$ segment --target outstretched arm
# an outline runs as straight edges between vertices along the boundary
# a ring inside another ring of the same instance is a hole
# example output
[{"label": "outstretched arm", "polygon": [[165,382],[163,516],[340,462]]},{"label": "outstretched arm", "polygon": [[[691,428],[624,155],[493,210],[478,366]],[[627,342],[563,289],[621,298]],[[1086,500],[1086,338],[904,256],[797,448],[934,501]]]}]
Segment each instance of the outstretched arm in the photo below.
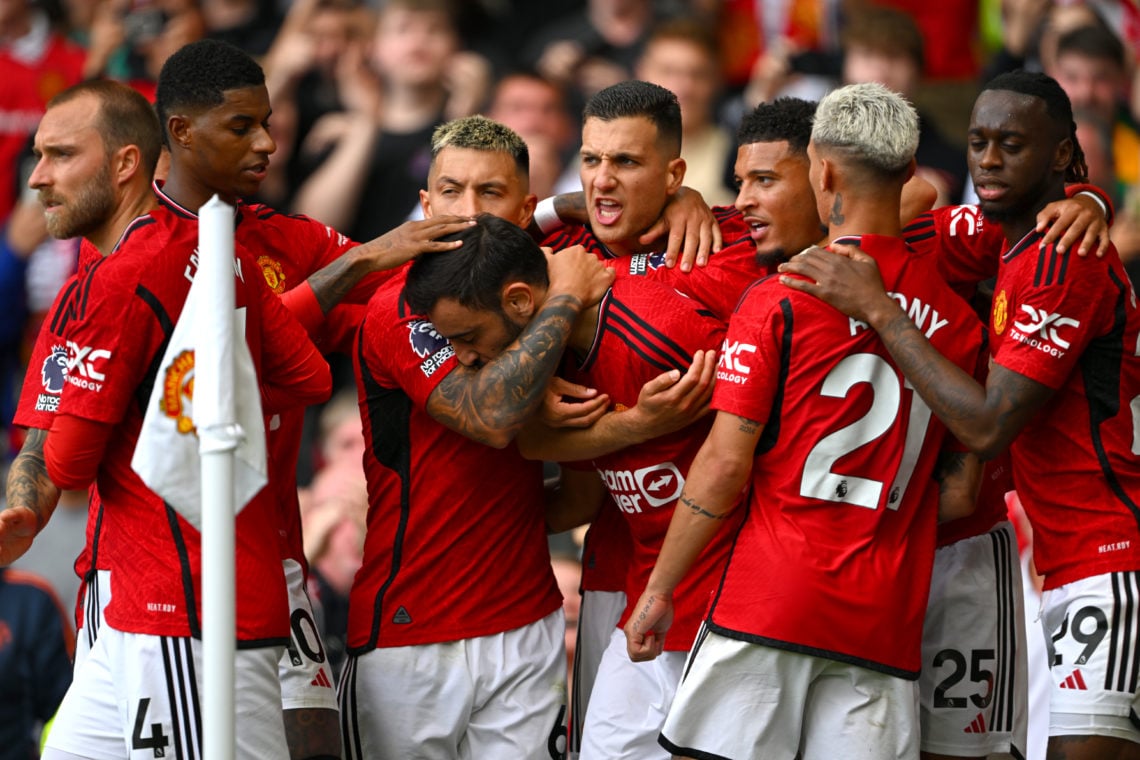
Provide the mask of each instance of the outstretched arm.
[{"label": "outstretched arm", "polygon": [[[781,282],[787,286],[816,296],[849,316],[864,322],[877,332],[901,370],[930,408],[965,446],[986,461],[1005,449],[1033,415],[1053,395],[1051,388],[998,365],[993,366],[984,387],[935,349],[896,302],[886,294],[876,265],[871,257],[851,246],[837,246],[837,254],[818,248],[809,249],[780,266]],[[786,276],[789,274],[803,275],[806,279]]]},{"label": "outstretched arm", "polygon": [[751,473],[753,454],[763,428],[761,423],[721,411],[718,413],[708,437],[693,462],[651,576],[625,627],[628,654],[635,661],[652,660],[663,651],[665,634],[671,625],[673,614],[673,592],[730,514]]}]

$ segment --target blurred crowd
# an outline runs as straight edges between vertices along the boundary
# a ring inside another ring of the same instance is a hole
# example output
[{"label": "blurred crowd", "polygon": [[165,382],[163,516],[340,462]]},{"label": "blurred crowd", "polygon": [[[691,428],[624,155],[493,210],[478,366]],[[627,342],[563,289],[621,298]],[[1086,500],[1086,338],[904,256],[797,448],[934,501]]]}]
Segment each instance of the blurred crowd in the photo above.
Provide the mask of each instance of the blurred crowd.
[{"label": "blurred crowd", "polygon": [[[674,91],[682,109],[686,184],[700,191],[710,204],[732,203],[736,123],[758,103],[786,94],[817,99],[836,85],[877,80],[913,100],[922,115],[919,170],[939,191],[939,204],[972,202],[964,155],[970,109],[980,84],[1002,71],[1024,68],[1048,72],[1069,92],[1092,182],[1106,190],[1117,206],[1112,238],[1129,268],[1140,262],[1140,85],[1134,74],[1140,43],[1140,12],[1131,0],[877,0],[453,0],[0,0],[0,429],[11,419],[32,336],[76,259],[77,241],[55,241],[46,234],[36,191],[26,186],[31,164],[30,138],[49,98],[86,77],[108,77],[126,82],[151,98],[160,66],[178,47],[204,36],[226,40],[256,56],[265,68],[273,110],[270,126],[278,146],[259,201],[319,219],[357,240],[370,240],[416,215],[429,166],[429,136],[438,124],[479,112],[514,128],[529,144],[531,191],[542,197],[579,187],[576,157],[582,104],[594,93],[625,78],[645,79]],[[346,390],[313,414],[300,468],[306,551],[313,570],[311,583],[332,631],[343,626],[348,590],[361,559],[367,502],[361,460],[363,446],[354,390]],[[19,449],[18,431],[5,429],[4,445],[9,458]],[[343,641],[325,640],[335,664],[343,654]],[[339,370],[341,388],[352,388],[347,362]],[[557,560],[572,579],[575,559]]]}]

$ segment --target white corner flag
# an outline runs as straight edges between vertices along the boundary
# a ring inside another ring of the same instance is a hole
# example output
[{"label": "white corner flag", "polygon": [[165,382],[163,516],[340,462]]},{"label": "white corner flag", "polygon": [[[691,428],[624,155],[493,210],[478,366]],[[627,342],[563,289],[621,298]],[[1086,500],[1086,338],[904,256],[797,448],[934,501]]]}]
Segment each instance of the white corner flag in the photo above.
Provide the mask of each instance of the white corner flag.
[{"label": "white corner flag", "polygon": [[[233,507],[235,514],[267,483],[266,439],[257,378],[245,336],[245,309],[234,309],[233,208],[215,198],[200,209],[199,267],[161,363],[131,465],[143,482],[200,531],[202,527],[201,453],[218,451],[218,434],[236,440],[236,446],[221,444],[223,450],[234,450]],[[215,267],[213,280],[206,262],[208,245],[220,246],[223,267]],[[202,435],[212,428],[214,435]]]}]

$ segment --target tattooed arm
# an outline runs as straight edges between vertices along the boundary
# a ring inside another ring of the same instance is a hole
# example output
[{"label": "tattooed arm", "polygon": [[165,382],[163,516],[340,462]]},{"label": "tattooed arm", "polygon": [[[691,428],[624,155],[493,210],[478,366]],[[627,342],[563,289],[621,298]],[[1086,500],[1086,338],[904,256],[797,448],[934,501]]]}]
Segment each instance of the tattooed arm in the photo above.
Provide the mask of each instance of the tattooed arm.
[{"label": "tattooed arm", "polygon": [[534,412],[543,398],[546,386],[558,365],[574,322],[582,306],[581,300],[571,295],[556,295],[547,298],[543,306],[515,341],[500,355],[480,368],[458,366],[431,392],[426,409],[433,419],[475,441],[499,448],[507,446]]},{"label": "tattooed arm", "polygon": [[459,247],[459,241],[439,242],[438,238],[460,231],[473,224],[472,220],[449,215],[407,222],[380,236],[347,251],[334,261],[310,276],[306,281],[312,290],[323,312],[327,314],[331,308],[337,304],[368,274],[397,268],[424,252],[453,250]]},{"label": "tattooed arm", "polygon": [[719,411],[707,439],[694,459],[663,544],[645,590],[633,610],[625,627],[628,654],[635,661],[652,660],[663,651],[665,633],[672,623],[674,590],[731,513],[751,473],[755,449],[763,428],[762,423]]},{"label": "tattooed arm", "polygon": [[48,476],[43,453],[43,447],[48,431],[33,428],[29,429],[23,447],[11,465],[7,479],[6,492],[7,508],[0,513],[0,566],[6,566],[24,554],[31,545],[35,536],[49,520],[59,500],[60,492]]},{"label": "tattooed arm", "polygon": [[576,319],[584,306],[591,306],[600,301],[613,282],[614,273],[579,245],[547,256],[550,285],[541,307],[514,341],[503,352],[479,368],[457,366],[436,386],[427,400],[427,412],[436,421],[473,440],[498,448],[506,447],[536,410],[544,397],[547,386],[560,361]]},{"label": "tattooed arm", "polygon": [[873,259],[852,247],[840,246],[843,256],[819,249],[809,249],[780,266],[780,272],[798,274],[809,279],[780,277],[784,285],[816,296],[848,315],[865,322],[875,329],[903,373],[930,408],[962,443],[984,461],[992,458],[1007,448],[1016,435],[1053,394],[1053,389],[997,364],[993,365],[984,387],[934,348],[893,298],[887,296]]}]

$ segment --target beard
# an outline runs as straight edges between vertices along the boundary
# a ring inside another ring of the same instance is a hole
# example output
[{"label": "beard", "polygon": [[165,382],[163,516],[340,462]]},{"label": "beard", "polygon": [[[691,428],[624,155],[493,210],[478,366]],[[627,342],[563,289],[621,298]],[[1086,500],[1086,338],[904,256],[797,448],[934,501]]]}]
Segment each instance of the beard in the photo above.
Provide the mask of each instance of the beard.
[{"label": "beard", "polygon": [[49,234],[55,239],[66,239],[89,234],[106,222],[115,211],[115,199],[111,184],[109,167],[104,165],[96,176],[86,183],[66,205],[62,211],[57,211],[47,217],[46,224]]}]

